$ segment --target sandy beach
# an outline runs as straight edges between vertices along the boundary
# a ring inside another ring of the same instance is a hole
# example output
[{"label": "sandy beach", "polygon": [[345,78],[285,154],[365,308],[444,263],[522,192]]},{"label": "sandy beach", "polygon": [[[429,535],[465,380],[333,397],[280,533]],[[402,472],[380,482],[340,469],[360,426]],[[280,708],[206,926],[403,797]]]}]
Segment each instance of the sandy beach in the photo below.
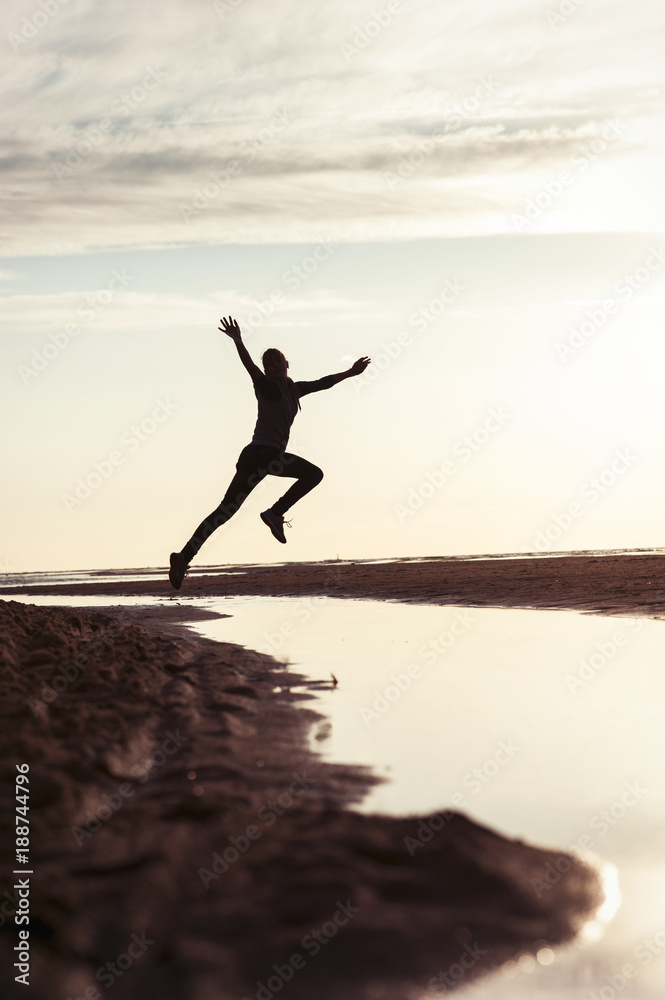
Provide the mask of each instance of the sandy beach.
[{"label": "sandy beach", "polygon": [[[2,935],[4,995],[49,998],[141,997],[193,1000],[287,997],[414,998],[463,986],[506,962],[571,939],[601,901],[597,875],[577,859],[504,837],[454,812],[396,818],[355,813],[344,807],[360,799],[376,779],[368,769],[324,762],[308,748],[307,732],[315,721],[301,677],[270,658],[234,645],[199,638],[181,622],[213,613],[181,605],[120,607],[107,611],[28,605],[12,600],[12,593],[134,596],[170,593],[165,580],[4,587],[1,600],[3,748],[3,876]],[[664,555],[608,553],[536,558],[436,559],[224,567],[221,573],[195,571],[180,594],[328,595],[453,605],[567,609],[616,615],[659,617],[665,608]],[[30,990],[15,985],[12,969],[19,901],[12,884],[15,766],[27,763],[30,769]],[[533,890],[544,878],[552,885],[545,894]]]},{"label": "sandy beach", "polygon": [[292,596],[321,595],[464,606],[560,609],[612,615],[644,615],[655,618],[665,611],[665,552],[639,554],[611,552],[532,556],[463,558],[443,557],[373,561],[335,561],[252,566],[230,565],[215,573],[193,565],[193,574],[177,593],[170,589],[164,568],[135,571],[148,577],[163,572],[163,580],[114,581],[108,577],[102,583],[5,586],[2,595],[15,593],[129,596],[160,596],[251,595]]}]

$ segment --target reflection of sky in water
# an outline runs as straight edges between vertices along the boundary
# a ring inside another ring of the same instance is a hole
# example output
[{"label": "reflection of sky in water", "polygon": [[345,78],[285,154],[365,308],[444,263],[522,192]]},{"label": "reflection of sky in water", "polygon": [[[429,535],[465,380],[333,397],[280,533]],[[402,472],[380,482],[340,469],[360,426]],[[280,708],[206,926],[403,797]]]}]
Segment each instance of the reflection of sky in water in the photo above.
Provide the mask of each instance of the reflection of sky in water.
[{"label": "reflection of sky in water", "polygon": [[[452,805],[499,832],[543,845],[590,851],[617,868],[622,904],[599,941],[552,951],[544,946],[535,961],[528,955],[500,976],[467,989],[468,1000],[586,1000],[606,988],[609,999],[612,980],[628,964],[636,971],[620,992],[623,1000],[661,1000],[665,995],[665,873],[663,713],[665,686],[662,651],[665,640],[665,623],[557,612],[439,607],[323,598],[230,598],[178,599],[233,616],[195,624],[201,634],[287,658],[295,670],[322,682],[338,677],[336,689],[319,689],[314,703],[327,717],[313,732],[313,746],[331,760],[372,765],[391,782],[373,791],[360,810],[400,813],[437,811]],[[115,604],[152,603],[144,598],[64,599],[40,598],[38,603]]]},{"label": "reflection of sky in water", "polygon": [[[144,582],[159,582],[164,584],[167,578],[167,571],[161,567],[150,570],[122,571],[72,571],[23,573],[13,574],[9,572],[0,574],[0,596],[4,588],[27,586],[66,586],[111,583],[109,584]],[[227,569],[207,567],[203,569],[196,568],[190,571],[193,577],[203,576],[213,571],[216,576],[245,575],[245,569],[227,570]],[[8,594],[6,599],[14,599],[16,595]],[[72,595],[72,603],[79,600],[76,596]],[[65,595],[53,595],[60,597]]]},{"label": "reflection of sky in water", "polygon": [[637,972],[621,992],[623,1000],[662,1000],[665,995],[665,915],[663,706],[665,702],[665,623],[560,612],[450,608],[322,598],[254,599],[231,598],[206,601],[206,605],[235,617],[196,624],[201,633],[288,658],[295,670],[322,681],[337,676],[338,688],[316,692],[330,726],[322,725],[316,748],[333,760],[373,764],[392,781],[372,792],[360,809],[395,813],[436,811],[455,803],[472,818],[504,834],[546,845],[590,851],[617,868],[622,904],[599,941],[551,951],[544,946],[536,961],[528,955],[501,975],[464,991],[470,1000],[589,1000],[629,963]]}]

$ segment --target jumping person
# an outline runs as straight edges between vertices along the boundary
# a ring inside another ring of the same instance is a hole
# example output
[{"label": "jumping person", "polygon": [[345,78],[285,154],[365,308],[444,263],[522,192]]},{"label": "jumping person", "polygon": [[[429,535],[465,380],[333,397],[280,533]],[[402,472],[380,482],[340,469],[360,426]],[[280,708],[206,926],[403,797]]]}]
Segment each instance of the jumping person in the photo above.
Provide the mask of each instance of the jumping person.
[{"label": "jumping person", "polygon": [[216,529],[232,517],[256,485],[269,475],[297,480],[271,508],[261,512],[260,517],[278,541],[285,543],[284,514],[324,478],[321,469],[302,458],[285,451],[292,423],[300,407],[300,398],[306,394],[327,389],[347,378],[362,374],[370,362],[368,357],[359,358],[346,372],[326,376],[315,381],[293,381],[287,375],[289,364],[282,352],[270,347],[262,356],[263,372],[253,361],[243,342],[237,320],[222,318],[219,329],[231,338],[235,344],[241,361],[251,377],[258,403],[258,417],[251,442],[242,450],[236,465],[236,473],[218,507],[207,516],[181,551],[171,553],[169,579],[174,589],[180,589],[189,564],[203,544]]}]

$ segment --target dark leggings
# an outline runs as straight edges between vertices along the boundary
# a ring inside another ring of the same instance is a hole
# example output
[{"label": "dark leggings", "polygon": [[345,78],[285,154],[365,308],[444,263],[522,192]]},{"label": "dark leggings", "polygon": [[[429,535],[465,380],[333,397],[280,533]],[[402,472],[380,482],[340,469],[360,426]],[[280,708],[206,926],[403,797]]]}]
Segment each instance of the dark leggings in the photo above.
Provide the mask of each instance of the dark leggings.
[{"label": "dark leggings", "polygon": [[322,470],[307,460],[274,447],[250,444],[243,449],[236,464],[236,472],[219,506],[204,519],[182,551],[186,562],[189,563],[212,533],[233,516],[254,488],[268,475],[289,478],[297,480],[270,509],[280,515],[284,515],[288,509],[315,487],[323,478]]}]

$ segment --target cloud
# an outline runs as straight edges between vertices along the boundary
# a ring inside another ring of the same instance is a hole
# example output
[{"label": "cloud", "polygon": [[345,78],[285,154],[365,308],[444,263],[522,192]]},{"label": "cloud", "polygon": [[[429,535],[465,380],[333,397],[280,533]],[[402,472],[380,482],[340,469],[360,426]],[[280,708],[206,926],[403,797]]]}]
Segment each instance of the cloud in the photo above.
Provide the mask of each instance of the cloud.
[{"label": "cloud", "polygon": [[[191,6],[180,0],[138,6],[126,0],[108,6],[99,0],[72,0],[46,21],[27,0],[3,11],[3,28],[15,53],[5,66],[5,126],[0,151],[5,213],[1,254],[57,253],[111,247],[312,239],[335,224],[340,239],[404,238],[440,232],[499,231],[513,206],[515,179],[557,171],[614,118],[648,116],[660,111],[658,29],[663,15],[639,0],[630,12],[610,2],[602,12],[579,11],[556,30],[545,19],[551,4],[481,0],[472,11],[459,0],[442,8],[436,1],[393,4],[390,18],[348,0],[307,6],[287,0],[272,12],[258,0],[239,0]],[[626,136],[612,145],[607,158],[615,160],[637,145]],[[640,60],[625,64],[626,33]],[[398,175],[399,187],[390,187],[386,174]],[[440,135],[423,157],[423,144]]]},{"label": "cloud", "polygon": [[[92,331],[104,333],[122,331],[158,333],[173,329],[183,329],[189,331],[214,329],[221,313],[237,317],[247,336],[251,336],[253,329],[264,325],[265,309],[261,310],[260,300],[231,289],[224,289],[205,296],[195,297],[175,294],[122,291],[107,300],[99,295],[99,291],[71,291],[51,294],[9,295],[0,297],[0,330],[30,340],[66,329],[68,324],[74,324],[79,332]],[[281,300],[269,314],[270,326],[309,327],[332,321],[338,324],[373,320],[388,321],[391,315],[390,309],[374,301],[350,300],[330,291],[320,290],[305,296],[289,295],[282,290]]]}]

